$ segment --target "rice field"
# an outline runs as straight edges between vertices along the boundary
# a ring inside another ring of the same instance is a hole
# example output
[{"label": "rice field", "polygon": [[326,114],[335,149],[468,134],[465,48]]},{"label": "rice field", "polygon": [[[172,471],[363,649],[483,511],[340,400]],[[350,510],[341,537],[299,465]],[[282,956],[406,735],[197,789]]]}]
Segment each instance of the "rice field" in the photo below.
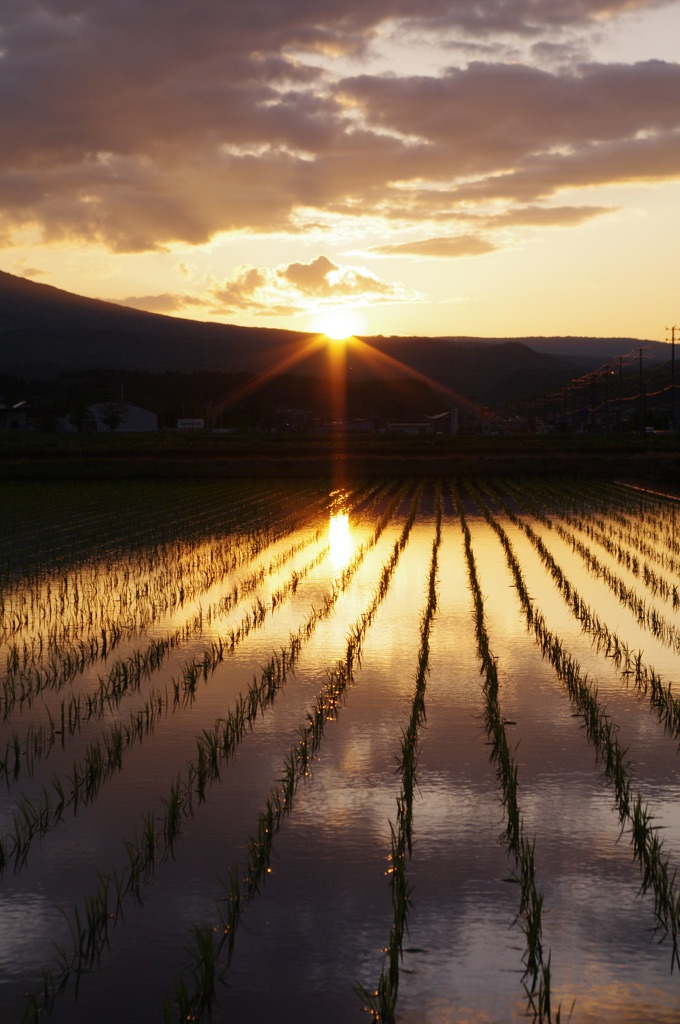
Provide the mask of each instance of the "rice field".
[{"label": "rice field", "polygon": [[520,1021],[634,1024],[680,1020],[680,791],[679,769],[680,510],[674,499],[623,484],[543,480],[414,482],[375,481],[329,492],[323,481],[8,484],[0,508],[0,1023],[160,1021],[489,1024]]}]

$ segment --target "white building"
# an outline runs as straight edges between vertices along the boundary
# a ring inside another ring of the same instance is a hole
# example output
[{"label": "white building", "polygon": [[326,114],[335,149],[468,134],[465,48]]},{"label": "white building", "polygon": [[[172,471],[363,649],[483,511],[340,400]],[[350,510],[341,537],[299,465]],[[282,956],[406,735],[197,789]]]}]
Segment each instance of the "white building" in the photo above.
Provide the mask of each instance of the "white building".
[{"label": "white building", "polygon": [[[84,426],[85,431],[102,432],[149,432],[158,430],[158,418],[156,414],[137,406],[125,403],[111,401],[93,404],[87,407],[87,422]],[[59,424],[59,429],[68,432],[75,432],[79,429],[70,417],[64,417]]]}]

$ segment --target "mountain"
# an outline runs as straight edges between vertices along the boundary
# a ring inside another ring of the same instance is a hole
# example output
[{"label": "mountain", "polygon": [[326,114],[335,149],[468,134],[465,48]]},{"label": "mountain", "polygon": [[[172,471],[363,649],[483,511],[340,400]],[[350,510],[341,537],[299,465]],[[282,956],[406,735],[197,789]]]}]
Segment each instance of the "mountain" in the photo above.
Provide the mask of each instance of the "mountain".
[{"label": "mountain", "polygon": [[[313,377],[329,376],[329,359],[323,349],[300,363],[293,358],[314,336],[298,332],[265,328],[251,328],[182,319],[128,308],[109,302],[87,298],[0,271],[0,374],[43,380],[62,374],[96,369],[162,372],[262,373],[275,367]],[[529,398],[555,389],[618,354],[642,344],[634,339],[538,338],[528,339],[430,338],[379,337],[363,339],[370,348],[349,347],[346,373],[352,379],[390,378],[411,371],[470,401],[486,404]]]},{"label": "mountain", "polygon": [[664,361],[670,358],[670,344],[651,340],[643,340],[628,337],[606,338],[568,337],[528,337],[521,340],[537,352],[555,355],[565,358],[590,359],[597,361],[597,365],[638,350],[641,346],[644,350],[646,362]]},{"label": "mountain", "polygon": [[96,368],[165,371],[224,370],[236,372],[260,368],[268,362],[272,350],[288,347],[301,337],[295,332],[255,328],[251,329],[183,319],[140,311],[109,302],[83,297],[49,286],[0,272],[0,372],[33,378],[46,378],[58,373]]}]

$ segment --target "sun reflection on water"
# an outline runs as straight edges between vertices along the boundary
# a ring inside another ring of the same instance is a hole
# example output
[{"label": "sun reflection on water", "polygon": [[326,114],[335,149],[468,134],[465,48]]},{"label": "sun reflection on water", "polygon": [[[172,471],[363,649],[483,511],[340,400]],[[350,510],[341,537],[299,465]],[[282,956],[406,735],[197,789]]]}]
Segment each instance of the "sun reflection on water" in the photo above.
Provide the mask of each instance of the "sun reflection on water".
[{"label": "sun reflection on water", "polygon": [[334,568],[343,568],[349,563],[352,551],[352,543],[349,525],[349,516],[347,512],[339,512],[330,514],[329,529],[329,541],[331,562]]}]

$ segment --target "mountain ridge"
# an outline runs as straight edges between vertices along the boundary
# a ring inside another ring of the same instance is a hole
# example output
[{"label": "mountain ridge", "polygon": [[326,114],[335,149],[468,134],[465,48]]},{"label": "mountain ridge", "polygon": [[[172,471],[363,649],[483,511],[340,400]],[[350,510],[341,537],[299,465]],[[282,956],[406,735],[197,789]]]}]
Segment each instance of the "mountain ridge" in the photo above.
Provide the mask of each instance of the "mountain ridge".
[{"label": "mountain ridge", "polygon": [[[180,318],[135,309],[109,301],[82,296],[0,271],[0,373],[31,379],[46,379],[61,374],[97,370],[192,373],[202,371],[261,374],[289,360],[314,334],[274,328],[246,327]],[[379,354],[370,365],[362,358],[360,347],[348,347],[347,374],[350,379],[390,378],[402,374],[422,375],[430,384],[484,405],[530,397],[555,389],[615,356],[642,346],[663,358],[666,345],[629,338],[476,338],[468,336],[391,336],[364,337],[364,343]],[[291,364],[285,372],[324,377],[331,373],[325,350],[301,362]]]}]

